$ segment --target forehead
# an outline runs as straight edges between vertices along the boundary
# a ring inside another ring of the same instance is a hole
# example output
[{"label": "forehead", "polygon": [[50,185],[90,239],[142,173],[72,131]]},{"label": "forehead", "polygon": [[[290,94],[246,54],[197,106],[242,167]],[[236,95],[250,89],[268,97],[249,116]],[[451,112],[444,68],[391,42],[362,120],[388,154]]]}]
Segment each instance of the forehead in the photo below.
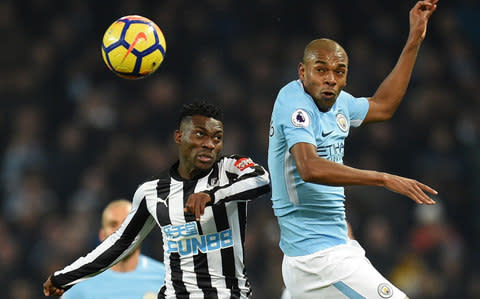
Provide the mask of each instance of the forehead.
[{"label": "forehead", "polygon": [[194,128],[202,128],[207,130],[208,131],[216,132],[217,131],[223,131],[223,126],[222,122],[213,118],[200,115],[194,115],[189,118],[187,118],[187,120],[186,124],[190,126],[191,126],[192,130]]},{"label": "forehead", "polygon": [[306,57],[306,63],[313,64],[323,64],[336,65],[340,64],[348,66],[348,58],[344,50],[339,47],[333,49],[317,48],[311,49]]},{"label": "forehead", "polygon": [[123,220],[128,214],[131,208],[127,205],[115,205],[117,206],[112,206],[107,209],[104,214],[104,220],[107,221],[116,221],[118,220],[123,221]]}]

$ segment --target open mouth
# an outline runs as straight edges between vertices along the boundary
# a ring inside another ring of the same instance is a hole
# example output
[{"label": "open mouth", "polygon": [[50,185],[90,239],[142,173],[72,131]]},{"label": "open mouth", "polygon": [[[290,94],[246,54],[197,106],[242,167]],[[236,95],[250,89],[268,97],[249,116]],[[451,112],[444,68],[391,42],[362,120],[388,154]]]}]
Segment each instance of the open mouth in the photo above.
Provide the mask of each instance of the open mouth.
[{"label": "open mouth", "polygon": [[322,94],[324,97],[330,99],[335,97],[335,93],[332,91],[323,91]]},{"label": "open mouth", "polygon": [[204,154],[202,154],[197,156],[199,161],[202,162],[206,163],[214,161],[213,160],[213,156]]}]

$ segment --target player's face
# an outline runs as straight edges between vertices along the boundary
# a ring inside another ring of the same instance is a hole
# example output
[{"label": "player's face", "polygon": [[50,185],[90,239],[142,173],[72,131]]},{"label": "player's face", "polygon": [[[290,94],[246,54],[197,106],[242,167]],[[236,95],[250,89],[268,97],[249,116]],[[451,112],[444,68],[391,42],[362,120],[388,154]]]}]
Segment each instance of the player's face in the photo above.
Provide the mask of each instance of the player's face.
[{"label": "player's face", "polygon": [[179,147],[180,163],[179,170],[180,174],[187,174],[188,178],[194,177],[198,172],[202,172],[210,169],[216,161],[223,146],[223,125],[221,121],[211,118],[199,115],[195,115],[183,121],[180,130],[175,131],[175,140]]},{"label": "player's face", "polygon": [[99,236],[101,241],[105,240],[109,236],[115,232],[121,225],[129,213],[130,209],[130,205],[113,205],[108,208],[103,215],[102,223],[102,227]]},{"label": "player's face", "polygon": [[300,79],[302,80],[305,90],[312,96],[320,110],[327,111],[332,107],[341,91],[346,84],[346,80],[348,68],[348,59],[346,53],[340,49],[334,51],[321,48],[314,49],[304,62],[300,63],[298,71]]}]

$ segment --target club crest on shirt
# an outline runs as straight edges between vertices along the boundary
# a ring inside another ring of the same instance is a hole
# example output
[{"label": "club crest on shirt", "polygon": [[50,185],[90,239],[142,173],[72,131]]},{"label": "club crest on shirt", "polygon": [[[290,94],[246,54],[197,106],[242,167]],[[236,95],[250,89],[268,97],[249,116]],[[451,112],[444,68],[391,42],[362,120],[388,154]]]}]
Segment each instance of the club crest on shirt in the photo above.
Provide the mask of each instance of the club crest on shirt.
[{"label": "club crest on shirt", "polygon": [[298,109],[294,111],[291,117],[291,121],[294,126],[297,127],[308,127],[310,123],[310,119],[308,113],[302,109]]},{"label": "club crest on shirt", "polygon": [[243,171],[249,167],[251,167],[255,165],[253,161],[249,158],[239,158],[233,165],[241,171]]},{"label": "club crest on shirt", "polygon": [[336,121],[338,126],[343,132],[347,132],[348,130],[348,123],[346,118],[344,114],[342,113],[338,113],[336,116]]},{"label": "club crest on shirt", "polygon": [[377,289],[377,290],[380,297],[385,298],[389,298],[393,296],[393,290],[391,286],[389,284],[385,283],[380,283]]}]

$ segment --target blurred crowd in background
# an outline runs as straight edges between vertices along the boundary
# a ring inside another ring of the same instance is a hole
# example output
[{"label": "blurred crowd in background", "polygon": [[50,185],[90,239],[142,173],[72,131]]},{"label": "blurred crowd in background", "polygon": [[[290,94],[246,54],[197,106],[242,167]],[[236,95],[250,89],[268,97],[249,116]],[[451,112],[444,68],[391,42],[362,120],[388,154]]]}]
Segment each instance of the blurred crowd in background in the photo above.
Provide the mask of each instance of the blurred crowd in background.
[{"label": "blurred crowd in background", "polygon": [[[347,91],[357,96],[370,96],[393,67],[408,35],[408,13],[415,1],[346,0],[330,1],[241,1],[225,0],[183,1],[1,0],[0,5],[0,29],[3,39],[0,59],[5,71],[0,74],[0,297],[13,299],[42,298],[42,284],[51,272],[62,268],[97,245],[101,211],[109,201],[119,198],[131,199],[137,186],[171,165],[177,159],[173,137],[180,105],[197,100],[206,100],[220,104],[225,114],[225,153],[241,153],[266,166],[270,114],[278,89],[297,77],[297,67],[306,44],[312,39],[326,37],[336,40],[346,49],[350,60]],[[412,298],[480,298],[480,200],[477,188],[480,184],[480,21],[480,2],[473,0],[441,1],[431,21],[405,98],[393,119],[387,122],[353,129],[345,150],[345,165],[388,172],[417,179],[440,191],[435,206],[417,206],[406,197],[376,187],[350,187],[346,189],[347,216],[352,225],[355,237],[364,247],[372,264]],[[104,66],[99,50],[105,29],[119,17],[131,14],[143,15],[155,21],[163,31],[167,42],[167,57],[156,73],[142,80],[130,81],[118,78]],[[247,271],[253,286],[255,299],[278,298],[283,288],[278,228],[269,197],[250,202],[246,244]],[[156,227],[143,243],[143,253],[162,261],[163,255],[160,230]]]}]

